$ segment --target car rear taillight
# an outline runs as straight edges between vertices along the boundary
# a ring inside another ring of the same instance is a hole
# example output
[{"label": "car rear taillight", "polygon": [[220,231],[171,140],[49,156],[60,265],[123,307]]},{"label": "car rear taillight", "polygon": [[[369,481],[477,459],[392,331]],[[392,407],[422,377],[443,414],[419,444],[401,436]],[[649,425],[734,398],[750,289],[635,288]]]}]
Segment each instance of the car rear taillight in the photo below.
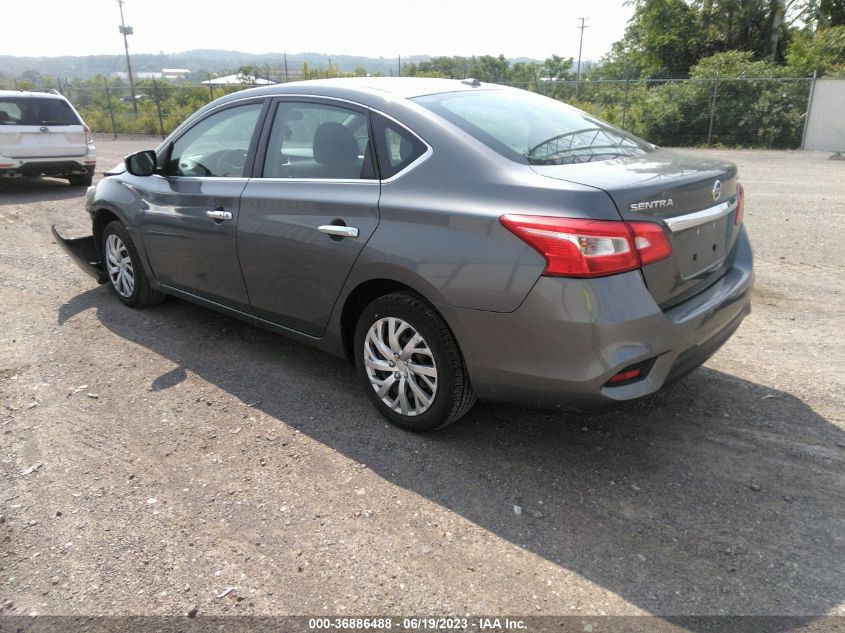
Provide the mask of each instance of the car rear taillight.
[{"label": "car rear taillight", "polygon": [[93,139],[92,132],[90,128],[87,124],[83,124],[83,128],[85,137],[85,140],[86,144],[93,144]]},{"label": "car rear taillight", "polygon": [[647,265],[664,259],[672,254],[672,247],[663,230],[660,225],[650,222],[626,222],[627,225],[633,233],[635,246],[640,259],[641,265]]},{"label": "car rear taillight", "polygon": [[738,227],[742,222],[744,210],[744,187],[739,183],[737,183],[737,204],[734,223]]},{"label": "car rear taillight", "polygon": [[663,259],[671,254],[671,246],[661,227],[656,223],[595,220],[541,216],[508,214],[501,216],[500,223],[544,256],[547,264],[543,274],[549,276],[574,277],[596,277],[610,275],[636,269],[644,265]]}]

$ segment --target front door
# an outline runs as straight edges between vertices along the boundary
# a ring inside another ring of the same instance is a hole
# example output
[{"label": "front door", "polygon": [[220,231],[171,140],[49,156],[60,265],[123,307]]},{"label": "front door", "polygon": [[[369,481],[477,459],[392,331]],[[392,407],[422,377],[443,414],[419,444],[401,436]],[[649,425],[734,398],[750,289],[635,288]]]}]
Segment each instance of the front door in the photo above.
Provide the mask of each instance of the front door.
[{"label": "front door", "polygon": [[254,150],[257,124],[263,105],[261,100],[225,107],[200,120],[177,138],[170,147],[165,173],[142,179],[142,187],[135,188],[145,203],[140,219],[144,243],[153,272],[160,283],[243,310],[249,310],[249,300],[237,258],[236,233],[241,195],[248,181],[246,170]]},{"label": "front door", "polygon": [[313,336],[321,335],[344,283],[357,257],[378,224],[380,184],[376,177],[367,110],[349,105],[316,100],[280,100],[276,106],[263,160],[242,194],[238,233],[238,254],[254,313],[258,316]]}]

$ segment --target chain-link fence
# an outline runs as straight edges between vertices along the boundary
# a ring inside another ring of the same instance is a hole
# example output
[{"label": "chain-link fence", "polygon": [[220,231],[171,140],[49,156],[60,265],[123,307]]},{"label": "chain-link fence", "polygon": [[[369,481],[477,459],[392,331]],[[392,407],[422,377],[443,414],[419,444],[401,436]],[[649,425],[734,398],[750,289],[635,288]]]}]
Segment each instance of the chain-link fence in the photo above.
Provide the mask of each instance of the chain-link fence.
[{"label": "chain-link fence", "polygon": [[[711,79],[655,80],[614,80],[550,81],[539,79],[535,82],[510,84],[564,101],[598,116],[656,144],[667,146],[714,146],[795,149],[801,147],[809,98],[813,82],[812,78],[748,78],[716,77]],[[104,83],[101,88],[63,86],[63,93],[71,100],[94,131],[110,133],[167,134],[198,108],[215,98],[248,87],[239,85],[219,87],[147,80],[137,83],[134,109],[128,86],[118,82]]]}]

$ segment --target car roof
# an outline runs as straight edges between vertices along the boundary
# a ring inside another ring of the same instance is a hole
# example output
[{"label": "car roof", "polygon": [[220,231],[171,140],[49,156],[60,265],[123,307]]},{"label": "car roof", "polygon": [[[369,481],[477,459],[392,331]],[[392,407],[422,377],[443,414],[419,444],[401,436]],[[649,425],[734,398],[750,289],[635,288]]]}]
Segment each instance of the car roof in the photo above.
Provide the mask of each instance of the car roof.
[{"label": "car roof", "polygon": [[[374,91],[401,98],[412,98],[427,95],[448,92],[476,90],[483,87],[488,89],[495,86],[491,84],[482,84],[476,80],[470,79],[463,80],[436,78],[412,77],[349,77],[341,78],[293,82],[296,86],[314,88],[325,87],[329,88],[356,89],[368,92]],[[280,84],[283,88],[292,84]]]},{"label": "car roof", "polygon": [[482,83],[472,79],[463,80],[413,77],[349,77],[341,78],[299,81],[254,88],[232,93],[212,103],[218,104],[237,99],[260,96],[306,95],[345,98],[367,105],[374,105],[388,101],[399,101],[427,95],[460,91],[509,90],[506,86],[489,83]]},{"label": "car roof", "polygon": [[66,100],[63,95],[52,92],[13,90],[0,90],[0,97],[18,97],[41,98],[48,98]]}]

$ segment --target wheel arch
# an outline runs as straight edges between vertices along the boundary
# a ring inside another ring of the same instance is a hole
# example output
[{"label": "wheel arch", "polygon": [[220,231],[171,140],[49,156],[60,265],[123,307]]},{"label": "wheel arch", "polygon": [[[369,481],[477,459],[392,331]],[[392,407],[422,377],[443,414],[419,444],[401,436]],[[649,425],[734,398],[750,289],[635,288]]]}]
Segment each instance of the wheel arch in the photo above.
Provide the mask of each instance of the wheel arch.
[{"label": "wheel arch", "polygon": [[378,277],[359,282],[345,298],[340,314],[340,326],[341,342],[345,358],[351,361],[355,360],[353,347],[355,328],[359,318],[365,307],[378,298],[395,292],[402,291],[415,295],[428,304],[443,320],[455,336],[455,333],[447,317],[427,295],[408,283],[387,277]]},{"label": "wheel arch", "polygon": [[112,221],[124,222],[113,210],[106,208],[99,208],[93,213],[92,220],[92,231],[94,239],[94,243],[97,253],[102,256],[101,248],[102,242],[102,238],[105,227]]},{"label": "wheel arch", "polygon": [[408,291],[425,299],[420,293],[406,284],[393,279],[383,278],[376,278],[361,282],[348,294],[343,304],[340,316],[341,341],[344,354],[349,361],[354,361],[353,343],[355,328],[359,317],[366,306],[379,297],[398,291]]}]

